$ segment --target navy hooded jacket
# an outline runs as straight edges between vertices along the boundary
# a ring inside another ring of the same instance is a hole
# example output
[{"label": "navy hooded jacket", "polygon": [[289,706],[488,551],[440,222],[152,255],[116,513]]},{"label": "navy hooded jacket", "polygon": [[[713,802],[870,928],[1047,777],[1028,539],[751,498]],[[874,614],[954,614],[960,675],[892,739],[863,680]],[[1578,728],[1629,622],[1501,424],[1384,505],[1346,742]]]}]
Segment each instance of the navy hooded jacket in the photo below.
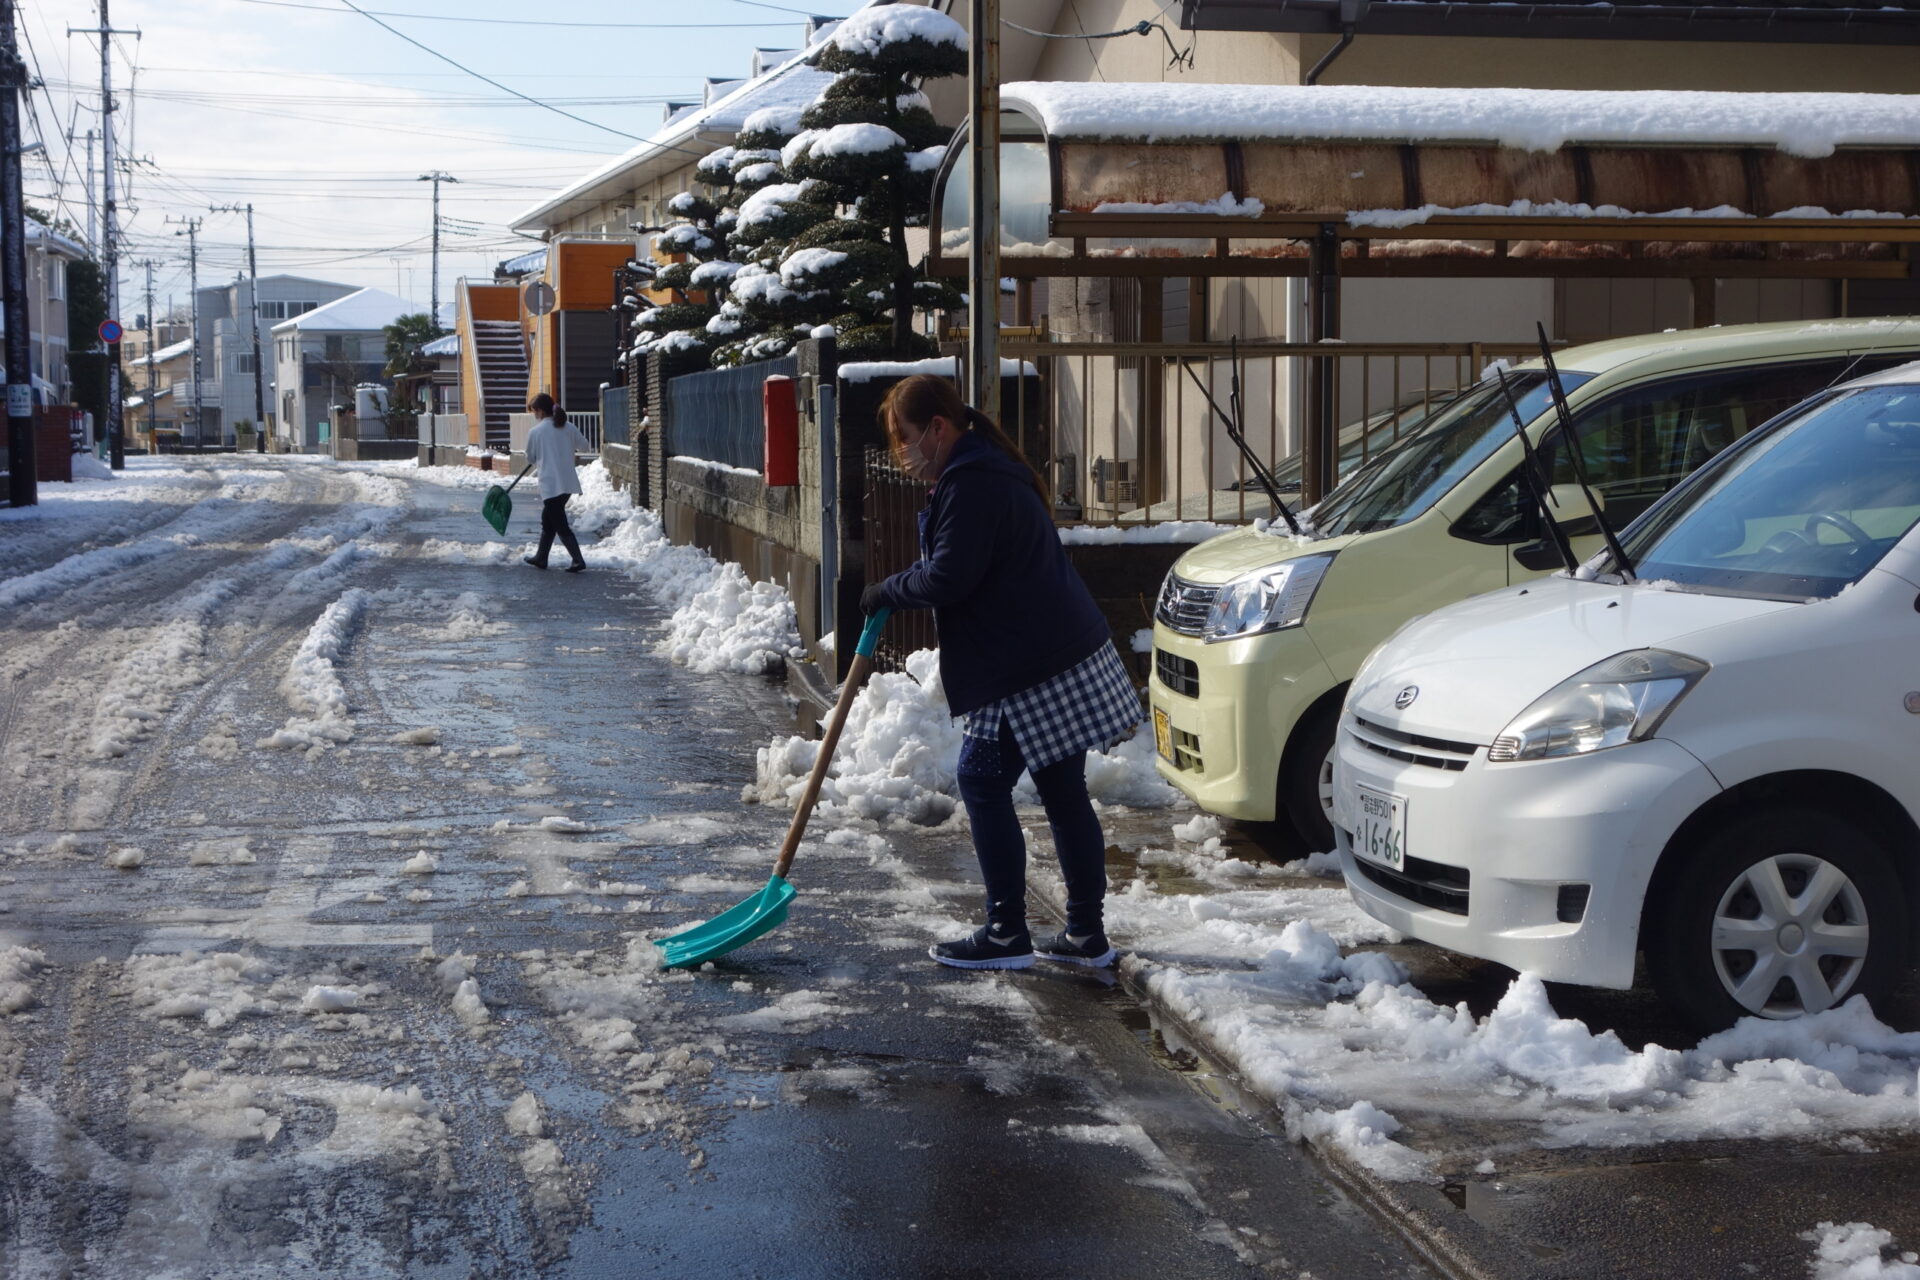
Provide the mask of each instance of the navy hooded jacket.
[{"label": "navy hooded jacket", "polygon": [[881,582],[881,600],[891,608],[933,608],[940,645],[940,669],[950,709],[957,716],[1031,688],[1078,665],[1111,640],[1110,627],[1067,557],[1054,522],[1035,489],[1030,471],[983,435],[972,430],[957,441],[920,518],[922,560]]}]

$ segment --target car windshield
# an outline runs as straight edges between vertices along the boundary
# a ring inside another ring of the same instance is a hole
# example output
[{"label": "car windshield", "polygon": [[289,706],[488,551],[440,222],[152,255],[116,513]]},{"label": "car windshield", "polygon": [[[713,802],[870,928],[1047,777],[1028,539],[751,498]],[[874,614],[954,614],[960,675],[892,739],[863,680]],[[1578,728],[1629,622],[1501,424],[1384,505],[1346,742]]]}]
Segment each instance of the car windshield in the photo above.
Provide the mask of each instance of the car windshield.
[{"label": "car windshield", "polygon": [[[1390,528],[1417,518],[1514,435],[1514,424],[1498,381],[1484,381],[1435,414],[1397,444],[1378,454],[1334,489],[1311,514],[1315,533],[1328,537]],[[1509,374],[1507,380],[1523,421],[1530,422],[1552,404],[1544,372]],[[1569,390],[1590,379],[1591,375],[1562,370],[1562,384]]]},{"label": "car windshield", "polygon": [[1920,520],[1920,388],[1906,385],[1866,388],[1815,404],[1796,417],[1724,454],[1633,530],[1626,547],[1640,577],[1718,593],[1798,600],[1829,598],[1860,579]]},{"label": "car windshield", "polygon": [[[1424,398],[1411,400],[1397,408],[1384,409],[1343,427],[1340,434],[1341,445],[1336,465],[1336,480],[1343,478],[1357,466],[1376,457],[1399,440],[1410,435],[1426,417],[1443,409],[1457,392],[1437,389]],[[1302,455],[1295,453],[1271,469],[1275,482],[1282,492],[1298,492],[1302,487],[1304,464]]]}]

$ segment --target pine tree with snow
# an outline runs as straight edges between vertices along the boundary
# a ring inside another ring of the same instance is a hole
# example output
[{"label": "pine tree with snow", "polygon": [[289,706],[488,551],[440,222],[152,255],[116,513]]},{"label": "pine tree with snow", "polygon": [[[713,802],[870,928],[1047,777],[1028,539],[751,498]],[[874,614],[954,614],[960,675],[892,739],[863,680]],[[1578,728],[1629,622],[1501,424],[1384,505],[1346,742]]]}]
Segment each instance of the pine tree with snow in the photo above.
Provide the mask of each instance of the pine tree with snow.
[{"label": "pine tree with snow", "polygon": [[809,184],[790,182],[781,160],[781,147],[800,131],[800,110],[792,108],[765,108],[750,115],[737,135],[727,163],[739,202],[728,230],[731,251],[738,264],[712,327],[725,330],[724,342],[714,350],[714,362],[722,366],[780,357],[821,322],[824,300],[785,287],[777,271],[789,243],[796,235],[833,217],[833,206]]},{"label": "pine tree with snow", "polygon": [[671,291],[671,300],[641,311],[635,318],[634,354],[664,353],[669,377],[706,368],[711,364],[715,345],[727,337],[727,328],[712,329],[721,309],[719,301],[738,266],[729,258],[729,231],[738,212],[731,207],[734,180],[731,172],[732,148],[725,148],[700,160],[694,175],[707,190],[679,192],[668,201],[667,209],[676,219],[656,240],[658,250],[676,255],[676,260],[655,270],[652,289]]},{"label": "pine tree with snow", "polygon": [[780,159],[788,177],[803,186],[794,202],[831,204],[838,214],[792,233],[779,264],[778,287],[808,301],[796,311],[825,311],[838,333],[844,358],[905,357],[932,354],[930,343],[911,329],[914,309],[958,306],[958,292],[921,275],[909,257],[906,229],[926,225],[934,173],[950,131],[939,125],[913,82],[964,73],[969,39],[960,24],[934,9],[912,4],[882,4],[863,9],[841,23],[813,62],[840,75],[801,117],[802,131],[783,146]]}]

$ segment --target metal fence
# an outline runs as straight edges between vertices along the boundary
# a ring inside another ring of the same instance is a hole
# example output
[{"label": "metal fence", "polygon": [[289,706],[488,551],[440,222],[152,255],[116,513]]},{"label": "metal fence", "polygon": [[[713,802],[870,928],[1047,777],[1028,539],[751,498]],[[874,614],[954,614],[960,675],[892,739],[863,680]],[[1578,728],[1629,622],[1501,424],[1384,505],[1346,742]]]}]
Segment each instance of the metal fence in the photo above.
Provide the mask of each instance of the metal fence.
[{"label": "metal fence", "polygon": [[[926,504],[927,484],[896,466],[888,450],[868,447],[864,456],[865,488],[864,502],[867,582],[876,582],[907,568],[920,558],[917,515]],[[917,650],[938,647],[931,609],[902,610],[891,617],[875,650],[881,670],[900,670],[906,657]]]},{"label": "metal fence", "polygon": [[592,451],[597,454],[600,450],[602,439],[602,416],[599,411],[592,412],[568,413],[568,422],[579,430],[586,438]]},{"label": "metal fence", "polygon": [[630,445],[629,416],[629,400],[631,388],[624,386],[610,386],[601,388],[600,409],[601,432],[603,444]]},{"label": "metal fence", "polygon": [[790,357],[675,377],[667,383],[668,456],[687,456],[758,471],[764,464],[764,382],[769,376],[796,376],[798,361]]},{"label": "metal fence", "polygon": [[[1269,501],[1225,429],[1234,414],[1249,446],[1275,474],[1284,499],[1294,503],[1306,487],[1300,455],[1311,422],[1330,416],[1337,440],[1332,469],[1336,479],[1392,444],[1440,405],[1477,381],[1488,362],[1529,358],[1538,351],[1525,343],[1372,344],[1240,343],[1237,362],[1226,344],[1005,342],[1001,354],[1020,363],[1019,396],[1004,396],[1004,425],[1036,459],[1045,458],[1063,520],[1120,525],[1191,519],[1235,524],[1273,515]],[[1028,393],[1028,380],[1039,379],[1037,394]]]}]

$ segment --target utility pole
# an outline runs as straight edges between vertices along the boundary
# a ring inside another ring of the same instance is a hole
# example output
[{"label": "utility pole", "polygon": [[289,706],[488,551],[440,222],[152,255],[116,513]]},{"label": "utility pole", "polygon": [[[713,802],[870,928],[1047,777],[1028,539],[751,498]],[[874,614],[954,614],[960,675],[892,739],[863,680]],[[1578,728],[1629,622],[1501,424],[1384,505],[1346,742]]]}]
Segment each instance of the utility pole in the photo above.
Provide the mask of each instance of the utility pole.
[{"label": "utility pole", "polygon": [[4,286],[6,405],[8,429],[9,503],[16,508],[38,504],[32,416],[33,402],[29,319],[26,280],[25,211],[22,181],[23,157],[20,142],[20,94],[27,83],[26,69],[17,52],[13,0],[0,0],[0,285]]},{"label": "utility pole", "polygon": [[999,0],[970,0],[969,94],[972,104],[970,119],[970,161],[968,354],[972,405],[991,418],[999,420],[1001,382],[998,356],[1000,212],[999,167],[1000,133]]},{"label": "utility pole", "polygon": [[90,128],[85,134],[86,163],[85,186],[88,215],[87,230],[87,243],[98,252],[97,211],[94,182],[93,155],[94,131]]},{"label": "utility pole", "polygon": [[420,176],[418,180],[433,182],[433,216],[431,262],[432,279],[430,291],[431,299],[430,321],[433,328],[438,332],[439,278],[438,270],[441,220],[439,212],[440,184],[458,182],[457,178],[442,171],[436,170]]},{"label": "utility pole", "polygon": [[145,296],[148,339],[147,346],[147,359],[148,371],[146,395],[149,427],[149,453],[158,453],[156,412],[157,406],[157,362],[155,358],[158,348],[156,340],[153,285],[154,261],[146,260],[141,264],[145,270]]},{"label": "utility pole", "polygon": [[231,205],[210,207],[209,212],[244,212],[246,216],[250,288],[251,344],[254,366],[255,434],[257,454],[266,452],[266,426],[264,408],[263,371],[261,355],[257,265],[253,228],[253,205],[249,202],[244,206]]},{"label": "utility pole", "polygon": [[175,232],[175,236],[184,235],[189,239],[190,273],[190,317],[192,416],[195,453],[202,452],[203,419],[201,401],[201,351],[199,337],[197,287],[197,232],[202,222],[200,218],[168,219],[183,224],[183,229]]},{"label": "utility pole", "polygon": [[[114,116],[116,109],[112,93],[111,76],[112,52],[111,37],[115,34],[139,34],[138,30],[118,31],[110,26],[108,0],[98,0],[99,16],[98,38],[101,63],[101,90],[102,188],[100,238],[99,243],[106,284],[108,318],[117,322],[119,313],[118,240],[116,221]],[[110,452],[110,464],[113,470],[124,470],[125,461],[122,420],[121,366],[118,342],[105,344],[107,361],[106,429]]]}]

